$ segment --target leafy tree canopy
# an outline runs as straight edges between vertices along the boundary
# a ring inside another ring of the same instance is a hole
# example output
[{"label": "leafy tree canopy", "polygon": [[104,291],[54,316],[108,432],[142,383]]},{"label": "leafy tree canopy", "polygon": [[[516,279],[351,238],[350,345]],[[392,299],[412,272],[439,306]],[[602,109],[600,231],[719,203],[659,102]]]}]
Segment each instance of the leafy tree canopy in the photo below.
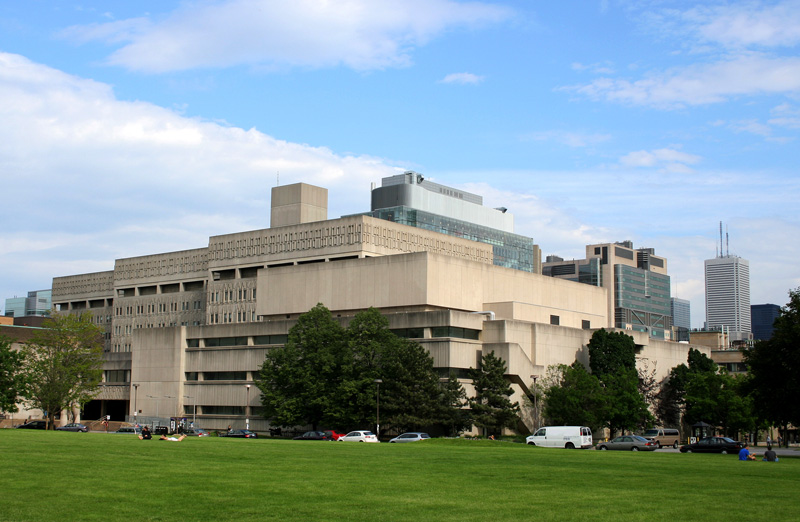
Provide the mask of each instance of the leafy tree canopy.
[{"label": "leafy tree canopy", "polygon": [[18,411],[17,403],[22,395],[26,392],[27,384],[27,376],[24,372],[24,361],[22,353],[12,349],[12,341],[5,337],[0,337],[0,411],[4,411],[14,413]]},{"label": "leafy tree canopy", "polygon": [[444,396],[431,356],[418,344],[394,335],[388,328],[388,320],[373,308],[357,313],[345,330],[331,316],[330,312],[323,304],[319,304],[300,317],[297,324],[290,330],[286,345],[269,351],[261,368],[256,383],[261,391],[265,417],[275,424],[288,427],[311,424],[313,428],[330,427],[345,430],[375,426],[380,403],[380,425],[400,430],[417,429],[452,422],[452,414],[442,401],[451,399]]},{"label": "leafy tree canopy", "polygon": [[91,313],[85,313],[79,316],[70,314],[58,314],[45,321],[42,328],[22,349],[25,360],[25,368],[30,384],[24,395],[30,407],[40,409],[47,413],[48,427],[54,415],[75,405],[81,406],[93,398],[102,379],[103,347],[102,329],[93,323]]},{"label": "leafy tree canopy", "polygon": [[636,369],[635,354],[635,344],[632,337],[621,332],[609,332],[602,328],[594,333],[588,345],[589,350],[590,368],[593,374],[602,380],[604,375],[612,374],[620,368]]},{"label": "leafy tree canopy", "polygon": [[795,399],[800,392],[800,287],[789,292],[790,299],[774,323],[773,335],[769,340],[757,342],[753,349],[744,351],[744,359],[748,368],[749,378],[746,388],[752,395],[759,418],[779,426],[785,426],[789,424],[800,425],[800,406]]},{"label": "leafy tree canopy", "polygon": [[602,387],[597,377],[589,373],[581,363],[576,361],[571,365],[559,365],[548,368],[548,384],[545,388],[545,398],[544,417],[549,425],[575,425],[588,426],[594,431],[604,425]]}]

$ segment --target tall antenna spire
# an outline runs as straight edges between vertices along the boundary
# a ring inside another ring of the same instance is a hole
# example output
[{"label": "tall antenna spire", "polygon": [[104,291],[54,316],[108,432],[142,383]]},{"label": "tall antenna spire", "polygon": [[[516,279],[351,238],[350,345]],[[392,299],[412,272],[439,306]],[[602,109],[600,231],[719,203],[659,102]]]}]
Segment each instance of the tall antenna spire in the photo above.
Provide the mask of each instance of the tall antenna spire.
[{"label": "tall antenna spire", "polygon": [[726,224],[726,232],[725,236],[726,242],[726,256],[730,258],[729,243],[728,231],[728,227]]},{"label": "tall antenna spire", "polygon": [[723,252],[723,237],[722,222],[721,220],[719,226],[720,235],[719,252],[719,256],[717,257],[724,257]]}]

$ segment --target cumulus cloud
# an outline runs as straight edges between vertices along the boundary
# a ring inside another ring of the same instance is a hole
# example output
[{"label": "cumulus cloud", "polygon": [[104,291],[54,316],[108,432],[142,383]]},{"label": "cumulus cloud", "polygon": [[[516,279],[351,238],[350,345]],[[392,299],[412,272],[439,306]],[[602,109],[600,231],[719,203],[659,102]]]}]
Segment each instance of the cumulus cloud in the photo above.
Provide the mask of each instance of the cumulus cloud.
[{"label": "cumulus cloud", "polygon": [[124,45],[108,56],[107,63],[132,70],[153,73],[201,68],[243,65],[270,67],[296,66],[318,68],[343,65],[358,70],[368,70],[407,66],[411,61],[411,54],[414,49],[427,43],[445,31],[460,27],[477,27],[502,21],[511,16],[511,9],[489,3],[442,0],[395,0],[380,2],[365,0],[350,0],[346,2],[331,2],[323,0],[294,0],[290,2],[255,0],[226,0],[218,2],[189,1],[162,19],[139,18],[68,28],[62,35],[77,42],[97,41]]},{"label": "cumulus cloud", "polygon": [[13,54],[0,53],[0,172],[5,214],[24,217],[4,232],[0,247],[0,263],[7,271],[18,270],[21,278],[31,278],[30,267],[14,261],[33,252],[69,263],[85,263],[86,270],[58,269],[45,276],[93,270],[120,257],[206,246],[209,235],[269,227],[269,194],[279,172],[281,184],[308,182],[330,189],[330,217],[369,208],[369,183],[399,171],[377,157],[336,154],[329,149],[279,140],[256,129],[242,129],[184,116],[149,103],[119,101],[108,85],[72,76]]},{"label": "cumulus cloud", "polygon": [[477,84],[482,82],[485,78],[484,76],[480,76],[470,73],[452,73],[444,77],[439,83],[443,83],[468,84]]}]

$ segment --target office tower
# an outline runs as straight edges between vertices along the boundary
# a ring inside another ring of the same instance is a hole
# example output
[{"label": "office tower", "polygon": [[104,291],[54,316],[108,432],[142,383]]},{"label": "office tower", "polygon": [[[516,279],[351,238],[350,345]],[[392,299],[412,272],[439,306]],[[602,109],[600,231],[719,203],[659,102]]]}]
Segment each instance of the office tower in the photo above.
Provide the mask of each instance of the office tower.
[{"label": "office tower", "polygon": [[549,256],[543,266],[542,273],[549,276],[601,287],[608,289],[607,303],[610,327],[647,332],[653,337],[667,339],[671,337],[672,317],[670,294],[670,279],[667,273],[666,258],[655,256],[652,248],[634,249],[631,240],[622,242],[590,245],[586,246],[586,259],[565,261],[557,256]]},{"label": "office tower", "polygon": [[674,297],[671,300],[671,307],[674,326],[687,329],[691,329],[690,308],[690,301]]},{"label": "office tower", "polygon": [[751,322],[753,337],[754,340],[768,340],[772,337],[774,320],[779,317],[781,309],[779,305],[773,304],[762,304],[758,305],[751,305]]},{"label": "office tower", "polygon": [[707,328],[711,329],[718,328],[728,331],[731,342],[751,339],[750,291],[749,282],[749,263],[746,259],[733,255],[726,255],[705,261],[706,322]]}]

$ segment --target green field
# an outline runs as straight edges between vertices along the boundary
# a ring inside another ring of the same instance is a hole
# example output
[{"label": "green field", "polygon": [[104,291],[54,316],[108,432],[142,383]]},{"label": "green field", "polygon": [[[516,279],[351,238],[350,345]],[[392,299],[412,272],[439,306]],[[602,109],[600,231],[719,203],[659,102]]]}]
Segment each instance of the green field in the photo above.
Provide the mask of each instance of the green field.
[{"label": "green field", "polygon": [[611,452],[547,449],[500,441],[435,440],[404,445],[211,438],[185,440],[181,442],[143,441],[128,435],[0,430],[0,521],[73,520],[327,520],[477,520],[672,520],[795,520],[800,512],[800,459],[784,458],[779,463],[739,462],[735,456],[664,453]]}]

